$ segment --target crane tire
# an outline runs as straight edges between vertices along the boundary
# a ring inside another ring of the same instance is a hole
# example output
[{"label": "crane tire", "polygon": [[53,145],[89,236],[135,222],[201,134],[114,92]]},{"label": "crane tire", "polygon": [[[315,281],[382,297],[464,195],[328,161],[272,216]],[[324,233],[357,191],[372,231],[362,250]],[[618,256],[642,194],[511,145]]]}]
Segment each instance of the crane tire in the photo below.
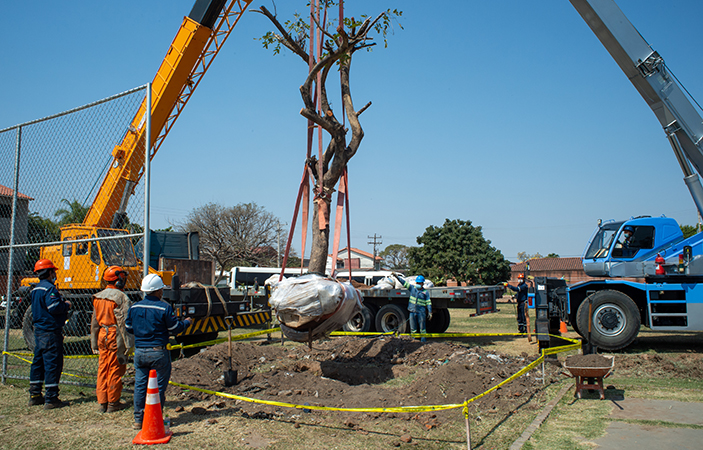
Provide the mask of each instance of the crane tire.
[{"label": "crane tire", "polygon": [[579,306],[576,317],[579,332],[585,339],[589,339],[588,327],[589,319],[589,298],[592,303],[592,324],[590,342],[597,347],[610,351],[625,348],[633,342],[638,334],[641,323],[639,309],[632,299],[622,292],[613,290],[602,290],[590,295]]}]

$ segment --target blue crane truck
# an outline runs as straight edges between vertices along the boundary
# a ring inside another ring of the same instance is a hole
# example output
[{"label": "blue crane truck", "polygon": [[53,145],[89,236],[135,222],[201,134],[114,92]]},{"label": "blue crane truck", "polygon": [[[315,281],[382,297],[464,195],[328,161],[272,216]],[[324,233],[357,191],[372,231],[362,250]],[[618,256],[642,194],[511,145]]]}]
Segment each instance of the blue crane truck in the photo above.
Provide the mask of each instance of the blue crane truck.
[{"label": "blue crane truck", "polygon": [[[567,322],[593,346],[607,350],[617,350],[630,345],[636,338],[641,325],[660,331],[703,331],[703,233],[685,238],[677,222],[672,218],[642,216],[623,221],[600,221],[582,255],[585,274],[599,279],[568,285],[564,280],[540,277],[535,278],[536,331],[541,346],[548,346],[549,338],[546,333],[558,334],[560,321]],[[703,120],[698,110],[657,52],[653,50],[612,0],[570,0],[573,5],[650,107],[661,124],[684,174],[684,180],[698,209],[699,214],[703,215],[703,189],[698,175],[703,168]]]}]

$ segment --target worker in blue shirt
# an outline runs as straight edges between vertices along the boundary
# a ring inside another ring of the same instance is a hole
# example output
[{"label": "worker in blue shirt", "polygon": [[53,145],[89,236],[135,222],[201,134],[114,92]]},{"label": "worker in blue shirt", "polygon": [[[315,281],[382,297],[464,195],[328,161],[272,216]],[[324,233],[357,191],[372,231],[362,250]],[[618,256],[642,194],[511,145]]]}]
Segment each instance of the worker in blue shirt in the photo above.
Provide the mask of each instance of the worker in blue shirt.
[{"label": "worker in blue shirt", "polygon": [[163,409],[165,400],[165,392],[169,382],[171,371],[171,361],[170,352],[167,347],[170,335],[177,335],[191,325],[193,319],[187,318],[182,321],[178,320],[170,304],[161,299],[165,286],[161,278],[155,274],[149,274],[142,280],[141,289],[146,295],[144,299],[132,305],[129,310],[126,325],[127,332],[133,334],[135,348],[134,359],[135,375],[134,398],[134,429],[141,430],[145,405],[149,374],[151,369],[156,370],[159,390],[161,408]]},{"label": "worker in blue shirt", "polygon": [[[429,293],[424,287],[425,277],[419,274],[415,280],[415,286],[395,273],[393,275],[403,286],[403,288],[410,290],[410,297],[408,305],[409,317],[411,333],[417,333],[419,328],[419,333],[426,334],[426,322],[432,319],[432,305]],[[422,336],[421,342],[425,342],[426,338]]]},{"label": "worker in blue shirt", "polygon": [[517,320],[519,333],[527,333],[527,328],[525,310],[527,306],[528,292],[528,286],[526,283],[524,274],[520,273],[518,276],[518,285],[514,286],[504,282],[504,286],[505,286],[516,292],[515,296],[517,303]]},{"label": "worker in blue shirt", "polygon": [[[68,406],[68,402],[62,402],[59,398],[59,382],[63,366],[63,339],[62,330],[67,318],[67,313],[71,306],[70,301],[64,300],[55,286],[57,268],[49,259],[41,259],[36,262],[34,270],[40,281],[31,292],[31,304],[35,338],[34,355],[30,370],[30,395],[29,406],[44,405],[44,409],[52,409]],[[46,389],[45,398],[42,394],[42,387],[44,383]]]}]

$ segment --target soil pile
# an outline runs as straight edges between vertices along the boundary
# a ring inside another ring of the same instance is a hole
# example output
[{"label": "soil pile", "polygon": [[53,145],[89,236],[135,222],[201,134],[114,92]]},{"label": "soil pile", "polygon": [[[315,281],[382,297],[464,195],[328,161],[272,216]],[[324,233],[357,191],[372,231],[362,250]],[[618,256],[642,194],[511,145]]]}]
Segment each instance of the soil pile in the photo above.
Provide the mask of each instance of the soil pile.
[{"label": "soil pile", "polygon": [[[509,377],[536,359],[538,355],[506,356],[452,342],[428,342],[424,344],[411,338],[386,336],[373,338],[341,337],[315,342],[311,350],[306,346],[292,343],[268,345],[267,341],[233,343],[233,367],[239,371],[239,384],[225,388],[222,373],[229,368],[226,343],[210,347],[191,357],[174,362],[171,380],[191,386],[255,398],[297,404],[352,408],[455,404],[478,395]],[[479,400],[480,409],[511,411],[543,388],[541,365],[537,368]],[[558,379],[560,368],[546,363],[546,384]],[[267,410],[267,406],[243,402],[242,409],[250,412]],[[210,395],[186,390],[182,395],[195,399],[207,400]],[[170,385],[170,394],[179,395],[180,389]]]},{"label": "soil pile", "polygon": [[595,354],[583,355],[577,355],[569,356],[566,360],[564,364],[566,367],[577,368],[610,368],[613,364],[613,359],[601,355]]}]

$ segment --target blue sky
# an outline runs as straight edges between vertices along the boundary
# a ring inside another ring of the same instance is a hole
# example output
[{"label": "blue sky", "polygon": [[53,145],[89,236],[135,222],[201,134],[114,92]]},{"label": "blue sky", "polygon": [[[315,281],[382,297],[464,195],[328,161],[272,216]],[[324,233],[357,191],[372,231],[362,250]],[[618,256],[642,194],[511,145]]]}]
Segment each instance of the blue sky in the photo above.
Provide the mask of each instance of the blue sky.
[{"label": "blue sky", "polygon": [[[352,246],[371,252],[368,236],[381,235],[383,244],[413,244],[429,225],[441,226],[446,218],[471,220],[508,259],[514,260],[519,252],[579,256],[599,219],[625,219],[636,215],[669,216],[684,224],[696,224],[697,214],[672,151],[655,117],[568,0],[346,1],[347,15],[376,14],[387,7],[403,9],[402,27],[389,37],[389,47],[356,54],[352,69],[352,91],[357,108],[372,100],[373,104],[361,117],[366,136],[349,166]],[[153,161],[152,226],[158,228],[183,220],[191,209],[211,201],[227,205],[253,201],[290,224],[305,154],[305,126],[298,89],[308,68],[293,54],[274,56],[255,40],[271,28],[264,16],[250,12],[240,21]],[[127,1],[4,2],[0,31],[0,129],[79,106],[151,81],[184,15],[188,15],[194,0]],[[703,98],[700,18],[703,14],[703,2],[691,0],[618,0],[620,8],[697,100]],[[277,1],[279,17],[290,17],[294,5],[304,14],[304,1]],[[253,3],[270,7],[270,0]]]}]

